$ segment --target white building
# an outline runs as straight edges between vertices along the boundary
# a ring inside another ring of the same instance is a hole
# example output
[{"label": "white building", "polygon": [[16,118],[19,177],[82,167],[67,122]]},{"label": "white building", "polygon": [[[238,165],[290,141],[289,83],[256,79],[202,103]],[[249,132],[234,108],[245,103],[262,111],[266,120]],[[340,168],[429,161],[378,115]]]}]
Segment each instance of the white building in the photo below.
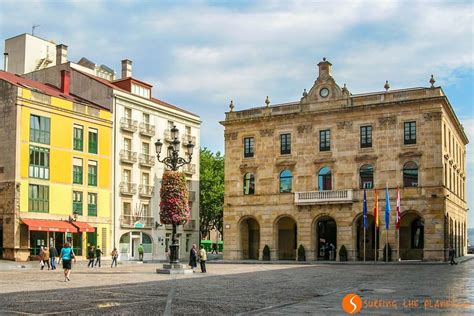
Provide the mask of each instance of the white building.
[{"label": "white building", "polygon": [[[132,77],[132,61],[122,60],[121,78],[115,81],[115,71],[103,65],[98,66],[84,57],[77,63],[67,61],[67,46],[54,44],[28,34],[24,34],[5,41],[5,50],[8,54],[7,66],[10,71],[20,74],[28,72],[25,76],[41,82],[59,86],[61,78],[60,70],[70,71],[70,93],[108,108],[113,112],[114,128],[112,143],[114,155],[112,169],[114,188],[114,196],[112,208],[114,229],[111,239],[115,243],[110,247],[117,247],[120,254],[119,260],[138,260],[138,244],[143,244],[145,251],[144,260],[165,260],[171,237],[171,226],[161,225],[159,216],[160,190],[164,165],[157,161],[154,143],[160,138],[166,145],[170,140],[170,128],[176,126],[180,132],[181,149],[180,156],[185,157],[185,144],[191,141],[195,145],[191,163],[181,168],[186,173],[190,195],[191,217],[187,225],[179,226],[177,232],[180,245],[180,256],[185,262],[191,245],[199,242],[199,174],[200,120],[199,116],[153,97],[152,86]],[[43,66],[36,68],[43,56],[56,57]],[[22,53],[21,49],[29,48],[46,50],[47,54],[32,51]],[[51,45],[55,46],[56,54],[51,53]],[[162,158],[167,154],[163,145]]]}]

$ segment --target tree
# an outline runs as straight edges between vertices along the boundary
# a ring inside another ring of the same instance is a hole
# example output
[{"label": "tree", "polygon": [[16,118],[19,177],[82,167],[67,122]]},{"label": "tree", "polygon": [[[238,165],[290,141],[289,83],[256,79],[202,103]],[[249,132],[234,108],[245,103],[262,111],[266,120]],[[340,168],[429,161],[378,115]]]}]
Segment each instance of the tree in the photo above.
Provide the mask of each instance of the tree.
[{"label": "tree", "polygon": [[201,149],[200,152],[200,230],[202,238],[206,237],[209,230],[216,229],[223,235],[223,214],[224,192],[224,156],[218,151],[214,154],[207,148]]}]

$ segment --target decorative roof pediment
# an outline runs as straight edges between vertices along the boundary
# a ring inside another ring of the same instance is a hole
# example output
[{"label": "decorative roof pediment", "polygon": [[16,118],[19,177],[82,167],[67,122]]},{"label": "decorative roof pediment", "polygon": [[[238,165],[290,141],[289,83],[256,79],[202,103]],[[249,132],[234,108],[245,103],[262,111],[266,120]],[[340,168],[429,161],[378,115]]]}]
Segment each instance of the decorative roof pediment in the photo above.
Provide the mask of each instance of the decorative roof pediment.
[{"label": "decorative roof pediment", "polygon": [[280,159],[282,160],[277,160],[276,165],[278,167],[291,167],[295,166],[297,162],[295,160],[285,159]]},{"label": "decorative roof pediment", "polygon": [[401,158],[407,158],[416,157],[420,157],[422,156],[422,152],[420,151],[410,151],[406,152],[402,152],[397,155]]},{"label": "decorative roof pediment", "polygon": [[363,155],[358,155],[355,157],[355,161],[358,162],[369,162],[377,160],[378,156],[374,154],[361,154]]},{"label": "decorative roof pediment", "polygon": [[242,172],[245,171],[254,171],[258,168],[258,164],[254,163],[244,163],[239,166],[239,167]]}]

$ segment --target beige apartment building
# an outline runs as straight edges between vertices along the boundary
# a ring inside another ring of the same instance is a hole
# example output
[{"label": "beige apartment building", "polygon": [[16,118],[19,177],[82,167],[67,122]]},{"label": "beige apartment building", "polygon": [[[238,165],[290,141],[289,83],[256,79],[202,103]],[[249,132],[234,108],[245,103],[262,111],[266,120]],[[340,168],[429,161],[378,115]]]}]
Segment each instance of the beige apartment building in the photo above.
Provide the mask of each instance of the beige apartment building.
[{"label": "beige apartment building", "polygon": [[[468,139],[447,97],[431,76],[430,87],[391,90],[387,81],[384,87],[386,91],[352,95],[345,85],[341,88],[332,77],[332,64],[325,59],[318,64],[319,75],[313,86],[299,101],[271,106],[267,97],[266,106],[236,111],[232,103],[222,124],[225,128],[225,146],[224,259],[261,259],[265,244],[270,248],[270,260],[296,259],[298,246],[304,247],[307,260],[339,260],[339,250],[343,245],[347,250],[349,260],[363,260],[365,251],[365,260],[383,259],[383,250],[387,239],[391,249],[391,259],[437,261],[446,260],[449,246],[454,247],[458,256],[466,253],[466,230],[467,224],[465,150]],[[395,227],[397,187],[400,191],[401,219],[398,239]],[[385,187],[389,192],[391,211],[388,234],[385,228]],[[380,226],[376,234],[373,214],[375,188],[378,193]],[[364,239],[363,218],[363,202],[364,188],[367,194],[368,224]]]}]

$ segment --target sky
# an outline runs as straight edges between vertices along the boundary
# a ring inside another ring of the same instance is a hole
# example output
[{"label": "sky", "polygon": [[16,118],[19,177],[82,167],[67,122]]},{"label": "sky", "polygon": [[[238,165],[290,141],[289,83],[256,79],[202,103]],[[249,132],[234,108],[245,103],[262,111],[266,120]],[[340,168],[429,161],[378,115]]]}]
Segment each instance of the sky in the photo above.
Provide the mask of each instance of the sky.
[{"label": "sky", "polygon": [[[474,104],[473,45],[474,5],[472,1],[303,1],[237,1],[73,0],[69,1],[35,0],[0,0],[0,50],[4,50],[4,39],[24,33],[31,33],[32,25],[40,25],[35,30],[35,36],[68,45],[68,59],[75,62],[84,56],[98,64],[104,64],[114,69],[120,77],[120,60],[127,59],[133,60],[133,76],[153,85],[154,96],[200,115],[202,120],[201,145],[215,151],[224,151],[223,127],[219,124],[232,99],[237,110],[263,105],[267,94],[273,104],[298,101],[305,87],[309,91],[317,76],[317,64],[325,56],[333,65],[333,75],[339,86],[345,83],[352,94],[381,91],[387,79],[392,89],[428,86],[431,73],[446,93],[469,138],[474,141]],[[468,197],[474,196],[474,151],[467,145],[467,182],[469,215],[468,227],[474,227],[474,201]]]}]

